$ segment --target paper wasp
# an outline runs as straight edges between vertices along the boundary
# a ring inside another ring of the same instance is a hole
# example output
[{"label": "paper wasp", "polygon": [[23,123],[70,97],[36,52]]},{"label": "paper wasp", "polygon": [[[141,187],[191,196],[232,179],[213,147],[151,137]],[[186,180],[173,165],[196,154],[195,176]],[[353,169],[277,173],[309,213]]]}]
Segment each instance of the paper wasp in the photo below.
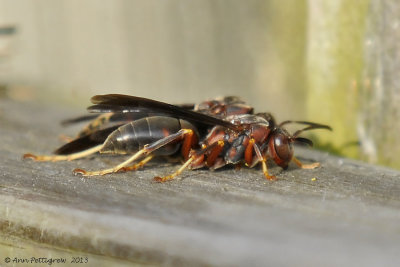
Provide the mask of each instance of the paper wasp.
[{"label": "paper wasp", "polygon": [[[205,167],[213,170],[229,164],[239,164],[243,163],[250,168],[260,163],[266,178],[270,180],[277,179],[268,173],[266,161],[268,157],[285,170],[291,160],[302,168],[316,168],[320,163],[304,165],[293,156],[293,143],[298,142],[312,145],[312,141],[298,136],[304,131],[314,129],[326,129],[331,130],[330,126],[304,121],[287,121],[277,124],[270,113],[261,113],[253,114],[253,109],[237,97],[229,97],[203,102],[198,105],[186,105],[178,106],[140,97],[115,94],[93,96],[91,100],[94,105],[87,108],[90,112],[102,114],[94,117],[87,116],[65,122],[70,123],[92,119],[94,120],[79,133],[78,137],[56,150],[55,155],[47,156],[38,156],[31,154],[25,154],[23,158],[31,158],[38,161],[51,161],[72,160],[88,156],[97,152],[116,154],[132,154],[132,156],[117,166],[107,169],[96,171],[88,171],[81,169],[75,169],[73,173],[88,176],[95,176],[124,171],[135,170],[144,165],[155,156],[164,155],[170,156],[180,153],[185,162],[179,169],[170,175],[153,178],[159,182],[164,182],[172,179],[187,168],[194,169]],[[289,123],[303,124],[307,126],[291,135],[282,127]]]}]

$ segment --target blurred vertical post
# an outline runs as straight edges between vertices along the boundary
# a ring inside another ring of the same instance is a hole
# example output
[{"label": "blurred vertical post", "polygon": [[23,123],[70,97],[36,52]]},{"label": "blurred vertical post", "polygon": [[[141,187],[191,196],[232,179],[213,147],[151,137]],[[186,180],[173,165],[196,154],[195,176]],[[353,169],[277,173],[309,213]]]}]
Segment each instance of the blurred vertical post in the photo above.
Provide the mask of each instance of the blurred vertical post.
[{"label": "blurred vertical post", "polygon": [[357,157],[359,153],[359,146],[355,145],[359,140],[357,133],[357,124],[359,104],[359,87],[364,65],[364,46],[366,22],[369,4],[370,0],[352,1],[343,0],[329,1],[323,1],[309,0],[309,8],[307,66],[308,90],[307,104],[308,116],[310,120],[326,123],[334,127],[334,134],[326,132],[318,135],[321,144],[327,144],[347,156]]},{"label": "blurred vertical post", "polygon": [[274,0],[264,1],[264,11],[259,11],[253,15],[258,17],[259,23],[258,36],[259,42],[256,38],[245,40],[249,43],[256,41],[256,44],[264,46],[262,50],[255,50],[256,54],[254,57],[254,84],[254,93],[249,90],[252,95],[251,103],[255,106],[257,110],[271,112],[280,120],[291,119],[295,120],[297,119],[304,120],[305,116],[306,94],[306,73],[307,23],[307,0],[290,0],[286,1]]},{"label": "blurred vertical post", "polygon": [[382,164],[398,168],[400,168],[400,127],[400,77],[399,73],[400,69],[400,2],[391,0],[371,1],[370,12],[368,17],[365,52],[365,66],[363,76],[363,82],[360,86],[361,90],[361,94],[360,98],[361,102],[359,126],[359,133],[363,158],[371,162]]},{"label": "blurred vertical post", "polygon": [[6,88],[6,84],[7,83],[3,82],[5,75],[6,77],[9,73],[10,66],[9,65],[9,60],[6,60],[10,57],[12,48],[12,38],[15,33],[16,29],[15,26],[11,25],[4,25],[0,24],[0,97],[4,97]]}]

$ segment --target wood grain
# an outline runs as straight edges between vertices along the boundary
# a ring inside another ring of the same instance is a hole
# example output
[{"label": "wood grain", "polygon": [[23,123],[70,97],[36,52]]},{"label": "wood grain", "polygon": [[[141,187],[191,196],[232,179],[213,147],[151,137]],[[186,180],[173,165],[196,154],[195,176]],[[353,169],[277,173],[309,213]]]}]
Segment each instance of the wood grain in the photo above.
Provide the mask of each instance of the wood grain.
[{"label": "wood grain", "polygon": [[4,257],[22,256],[81,255],[88,256],[92,263],[104,260],[115,265],[138,264],[174,266],[178,265],[241,266],[398,266],[400,246],[400,173],[389,169],[331,156],[323,152],[297,148],[295,153],[305,162],[321,161],[322,166],[314,170],[300,170],[293,164],[286,172],[270,163],[270,172],[278,177],[278,182],[265,181],[260,169],[246,169],[236,170],[229,168],[213,172],[206,170],[186,171],[179,180],[163,184],[152,183],[153,176],[172,172],[179,166],[160,159],[135,172],[114,174],[94,179],[73,176],[72,169],[79,167],[94,169],[108,167],[123,160],[121,157],[97,157],[69,162],[41,163],[21,159],[22,154],[28,152],[43,153],[53,151],[60,143],[57,136],[62,133],[73,135],[77,129],[62,128],[58,122],[70,116],[79,115],[77,111],[23,104],[0,99],[0,223],[2,246],[28,249],[2,249],[0,264],[4,264]]}]

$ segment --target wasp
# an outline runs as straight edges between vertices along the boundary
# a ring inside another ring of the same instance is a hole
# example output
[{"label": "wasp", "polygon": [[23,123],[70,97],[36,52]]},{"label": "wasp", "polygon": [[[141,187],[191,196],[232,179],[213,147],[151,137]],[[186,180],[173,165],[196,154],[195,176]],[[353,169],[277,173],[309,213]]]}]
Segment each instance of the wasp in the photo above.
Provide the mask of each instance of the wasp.
[{"label": "wasp", "polygon": [[[130,154],[129,158],[116,166],[106,169],[94,171],[89,171],[79,168],[74,170],[74,174],[80,174],[84,176],[96,176],[125,171],[135,170],[143,166],[157,155],[170,156],[180,153],[184,160],[182,166],[170,175],[153,178],[159,182],[165,182],[173,179],[187,168],[194,169],[206,167],[212,170],[220,168],[226,165],[235,165],[244,164],[251,168],[261,163],[264,176],[269,180],[276,180],[275,176],[269,174],[267,167],[267,159],[270,158],[279,166],[286,170],[291,160],[301,168],[317,168],[320,163],[304,164],[294,157],[294,142],[303,143],[312,146],[312,141],[299,136],[304,131],[314,129],[322,129],[333,130],[329,126],[321,124],[303,121],[287,121],[277,124],[271,113],[253,113],[253,108],[237,97],[228,97],[201,102],[197,105],[174,105],[146,98],[117,94],[95,95],[91,100],[94,105],[88,107],[89,112],[97,113],[101,115],[79,117],[65,122],[67,124],[88,120],[92,120],[74,139],[56,150],[53,155],[41,155],[25,154],[23,158],[31,158],[37,161],[53,161],[72,160],[88,156],[98,152],[106,154]],[[289,123],[297,123],[307,126],[291,134],[282,126]]]}]

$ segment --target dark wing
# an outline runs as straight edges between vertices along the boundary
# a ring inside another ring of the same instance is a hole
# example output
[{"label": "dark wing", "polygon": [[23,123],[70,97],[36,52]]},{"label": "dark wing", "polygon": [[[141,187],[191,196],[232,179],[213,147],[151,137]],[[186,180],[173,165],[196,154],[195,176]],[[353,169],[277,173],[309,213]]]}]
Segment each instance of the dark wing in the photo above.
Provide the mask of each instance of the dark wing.
[{"label": "dark wing", "polygon": [[77,123],[84,122],[90,120],[92,120],[98,117],[100,115],[96,114],[90,114],[88,115],[84,115],[77,117],[69,119],[68,119],[61,121],[61,125],[66,126]]},{"label": "dark wing", "polygon": [[[117,125],[121,125],[141,119],[145,117],[154,116],[156,114],[152,114],[140,112],[134,112],[136,113],[129,112],[131,113],[104,113],[99,115],[82,129],[77,136],[82,136],[90,134],[90,133]],[[101,116],[104,114],[106,116]]]},{"label": "dark wing", "polygon": [[158,101],[140,97],[117,94],[110,94],[106,95],[95,95],[91,100],[94,105],[91,106],[87,109],[91,112],[118,112],[125,113],[130,112],[147,111],[150,113],[161,113],[167,116],[179,118],[189,121],[195,122],[207,125],[220,125],[232,129],[237,130],[239,126],[215,117],[186,109],[182,107]]},{"label": "dark wing", "polygon": [[[152,112],[148,109],[147,108],[143,109],[138,108],[134,112],[124,113],[114,114],[110,117],[110,121],[127,121],[127,119],[129,119],[136,120],[136,119],[150,116],[165,115],[161,113],[159,114]],[[96,118],[101,115],[95,114],[87,114],[89,115],[84,115],[61,121],[61,125],[64,126],[69,126],[69,125],[83,122],[96,119]],[[184,109],[191,110],[193,110],[195,106],[194,104],[179,104],[181,105],[176,105]]]},{"label": "dark wing", "polygon": [[84,136],[79,137],[64,145],[59,148],[55,151],[54,150],[54,154],[61,155],[66,155],[82,151],[104,143],[108,136],[119,127],[124,124],[119,124],[121,125],[116,125],[105,129],[99,130]]}]

